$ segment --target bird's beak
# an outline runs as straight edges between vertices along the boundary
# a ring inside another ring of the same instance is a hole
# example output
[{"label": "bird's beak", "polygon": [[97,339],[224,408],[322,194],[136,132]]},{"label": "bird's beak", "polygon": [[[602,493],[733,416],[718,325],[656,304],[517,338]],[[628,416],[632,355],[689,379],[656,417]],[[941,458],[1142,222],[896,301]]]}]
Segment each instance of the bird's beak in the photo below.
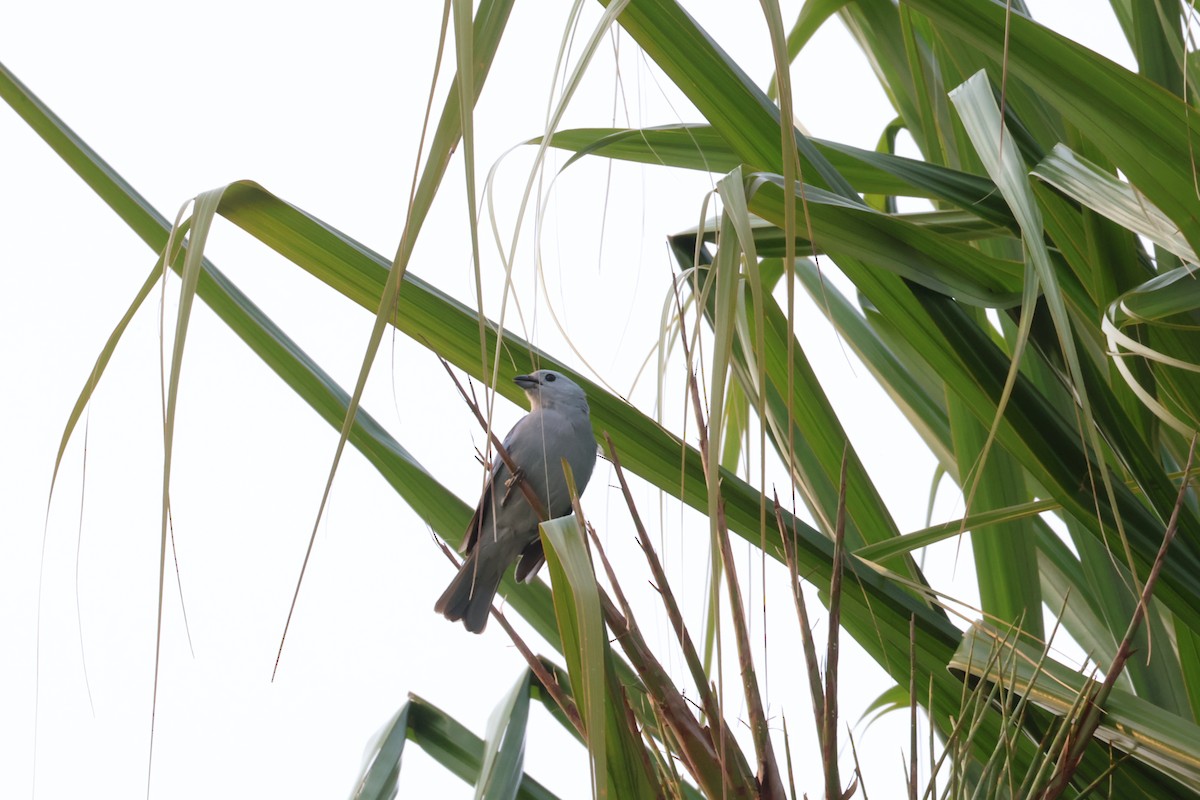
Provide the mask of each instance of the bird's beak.
[{"label": "bird's beak", "polygon": [[541,384],[535,376],[529,375],[519,375],[514,377],[514,382],[524,390],[528,391]]}]

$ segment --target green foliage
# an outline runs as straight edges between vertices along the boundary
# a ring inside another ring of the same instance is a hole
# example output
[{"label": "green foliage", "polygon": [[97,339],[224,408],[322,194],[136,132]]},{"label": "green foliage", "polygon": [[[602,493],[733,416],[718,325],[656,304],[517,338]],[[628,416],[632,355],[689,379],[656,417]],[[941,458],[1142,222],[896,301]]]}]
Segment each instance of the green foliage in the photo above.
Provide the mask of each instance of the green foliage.
[{"label": "green foliage", "polygon": [[[793,59],[826,18],[837,13],[868,55],[898,117],[871,153],[780,127],[789,81],[761,89],[675,1],[633,0],[608,10],[697,109],[695,124],[646,129],[552,131],[535,142],[575,153],[721,174],[719,212],[709,225],[670,238],[683,280],[679,323],[707,327],[714,345],[703,366],[689,348],[689,368],[709,375],[696,441],[685,442],[595,383],[566,369],[588,392],[596,433],[607,433],[623,467],[708,515],[715,553],[733,532],[826,591],[834,571],[834,519],[844,518],[846,581],[835,591],[843,629],[876,658],[898,686],[879,706],[901,706],[913,685],[946,750],[951,796],[1026,796],[1062,780],[1077,794],[1101,783],[1121,798],[1200,797],[1200,523],[1194,494],[1177,507],[1182,466],[1200,417],[1200,299],[1194,264],[1200,233],[1195,167],[1200,128],[1181,20],[1191,13],[1187,2],[1113,3],[1141,69],[1128,71],[992,0],[806,2],[785,43],[776,25],[776,56]],[[468,4],[455,3],[458,77],[442,111],[397,257],[389,261],[253,183],[237,183],[197,198],[192,216],[173,227],[2,67],[0,94],[62,157],[183,280],[167,412],[163,556],[169,499],[170,425],[190,302],[197,296],[376,467],[440,536],[457,543],[470,512],[357,404],[371,357],[353,393],[344,391],[203,255],[204,233],[219,214],[377,316],[373,349],[388,323],[515,400],[508,378],[531,367],[565,367],[404,269],[458,142],[471,153],[472,111],[506,24],[510,3],[484,2],[471,25]],[[715,706],[688,707],[640,638],[633,613],[601,596],[580,525],[550,522],[544,528],[553,587],[503,585],[511,607],[560,652],[594,765],[598,796],[685,796],[719,796],[783,796],[770,730],[753,717],[759,698],[749,651],[734,624],[756,752],[742,754]],[[900,531],[794,335],[791,307],[775,299],[782,292],[807,291],[969,499],[963,520],[918,531]],[[486,745],[425,703],[412,699],[371,749],[358,796],[391,797],[405,740],[419,741],[455,774],[480,783],[481,796],[548,797],[523,771],[520,755],[532,684],[524,677],[499,711]],[[1043,603],[1103,667],[1120,656],[1137,597],[1152,568],[1159,570],[1146,622],[1153,657],[1130,659],[1105,708],[1111,715],[1073,773],[1054,773],[1087,696],[1086,681],[1045,655]],[[961,632],[938,605],[941,576],[922,573],[911,551],[964,531],[971,533],[988,636],[1004,653],[980,648],[982,626]],[[730,470],[741,437],[756,418],[816,525],[807,526]],[[64,431],[64,447],[116,343],[158,277],[153,272],[103,350]],[[665,605],[702,697],[710,685],[663,580]],[[858,290],[848,298],[823,281],[813,255],[827,256]],[[899,129],[909,131],[923,159],[891,153]],[[930,213],[895,213],[897,197],[930,201]],[[1164,561],[1158,547],[1173,510],[1179,533]],[[732,562],[712,574],[730,576],[730,609],[739,609]],[[1066,533],[1065,543],[1040,515],[1055,515]]]}]

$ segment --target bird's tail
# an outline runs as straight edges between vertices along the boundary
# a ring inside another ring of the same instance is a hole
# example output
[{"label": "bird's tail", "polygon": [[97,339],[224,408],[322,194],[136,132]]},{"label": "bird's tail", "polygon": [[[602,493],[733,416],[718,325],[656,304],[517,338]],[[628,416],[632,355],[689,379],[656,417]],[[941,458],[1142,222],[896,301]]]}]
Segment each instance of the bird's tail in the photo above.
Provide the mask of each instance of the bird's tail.
[{"label": "bird's tail", "polygon": [[467,630],[476,633],[482,632],[487,624],[490,607],[503,573],[503,565],[499,571],[489,568],[487,561],[481,562],[477,557],[479,550],[475,549],[464,561],[458,573],[435,604],[435,611],[442,614],[450,621],[462,620]]}]

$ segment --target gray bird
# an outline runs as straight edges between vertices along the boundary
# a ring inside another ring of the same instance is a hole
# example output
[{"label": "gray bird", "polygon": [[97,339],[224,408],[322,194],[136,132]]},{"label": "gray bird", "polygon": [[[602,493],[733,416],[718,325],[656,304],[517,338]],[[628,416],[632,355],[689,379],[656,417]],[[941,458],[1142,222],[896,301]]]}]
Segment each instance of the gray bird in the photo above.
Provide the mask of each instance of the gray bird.
[{"label": "gray bird", "polygon": [[[466,629],[477,634],[485,629],[493,597],[506,570],[516,561],[516,579],[529,582],[545,561],[538,529],[539,520],[505,463],[497,456],[460,550],[467,555],[458,573],[437,602],[434,609],[452,621],[462,620]],[[551,519],[567,515],[571,510],[571,500],[561,463],[564,457],[571,468],[578,491],[582,493],[591,476],[596,458],[596,445],[590,424],[587,397],[581,388],[560,372],[542,370],[513,378],[525,391],[531,403],[531,411],[510,430],[503,445]]]}]

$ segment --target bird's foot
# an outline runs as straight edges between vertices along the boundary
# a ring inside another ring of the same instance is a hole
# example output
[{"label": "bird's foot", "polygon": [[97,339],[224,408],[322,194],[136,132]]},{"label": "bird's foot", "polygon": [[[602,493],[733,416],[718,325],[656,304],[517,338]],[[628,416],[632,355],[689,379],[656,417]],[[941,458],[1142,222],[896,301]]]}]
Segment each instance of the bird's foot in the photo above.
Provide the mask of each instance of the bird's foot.
[{"label": "bird's foot", "polygon": [[521,483],[525,480],[525,471],[519,466],[516,471],[505,481],[505,492],[501,501],[502,506],[506,504],[515,487],[519,487]]}]

